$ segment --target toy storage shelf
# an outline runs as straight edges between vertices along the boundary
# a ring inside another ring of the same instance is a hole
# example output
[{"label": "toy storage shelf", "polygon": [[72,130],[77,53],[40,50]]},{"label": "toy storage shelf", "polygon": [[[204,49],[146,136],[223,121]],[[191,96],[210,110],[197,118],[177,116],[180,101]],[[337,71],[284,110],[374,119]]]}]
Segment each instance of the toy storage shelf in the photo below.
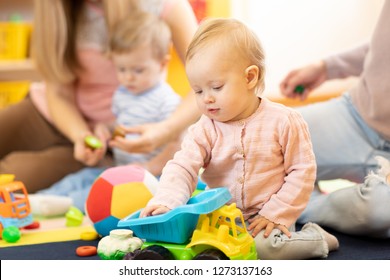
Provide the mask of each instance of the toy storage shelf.
[{"label": "toy storage shelf", "polygon": [[[0,60],[0,81],[32,80],[38,80],[39,78],[37,72],[34,68],[33,64],[29,58],[19,60]],[[9,20],[11,16],[16,14],[21,17],[23,21],[32,22],[33,16],[33,0],[0,0],[0,21],[4,22]]]},{"label": "toy storage shelf", "polygon": [[6,60],[0,61],[0,81],[25,80],[29,80],[34,81],[40,80],[39,74],[37,73],[31,60],[29,58],[24,60],[12,60],[8,61]]}]

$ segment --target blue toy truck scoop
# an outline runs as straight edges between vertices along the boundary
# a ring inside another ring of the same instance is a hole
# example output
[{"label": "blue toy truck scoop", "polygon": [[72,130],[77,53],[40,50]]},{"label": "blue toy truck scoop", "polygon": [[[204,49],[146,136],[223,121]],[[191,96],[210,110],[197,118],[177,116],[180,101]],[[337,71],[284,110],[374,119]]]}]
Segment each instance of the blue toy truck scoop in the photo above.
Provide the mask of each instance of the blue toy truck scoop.
[{"label": "blue toy truck scoop", "polygon": [[203,191],[189,199],[187,204],[178,207],[164,214],[142,218],[139,218],[141,210],[137,211],[122,219],[118,223],[118,227],[127,227],[131,229],[137,237],[151,241],[158,241],[171,243],[184,244],[188,241],[196,227],[198,220],[200,214],[206,214],[214,211],[227,203],[232,198],[227,188],[220,187]]}]

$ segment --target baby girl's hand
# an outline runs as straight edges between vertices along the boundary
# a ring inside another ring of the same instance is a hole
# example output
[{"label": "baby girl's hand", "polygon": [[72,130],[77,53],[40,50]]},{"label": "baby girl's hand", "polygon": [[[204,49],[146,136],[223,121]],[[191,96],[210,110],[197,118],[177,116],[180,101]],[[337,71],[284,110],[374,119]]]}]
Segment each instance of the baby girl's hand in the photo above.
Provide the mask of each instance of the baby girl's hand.
[{"label": "baby girl's hand", "polygon": [[140,214],[140,218],[162,214],[163,214],[169,211],[170,210],[168,207],[161,205],[150,205],[148,206],[147,206],[142,210]]},{"label": "baby girl's hand", "polygon": [[274,228],[278,228],[280,230],[290,238],[291,234],[289,230],[283,225],[277,224],[269,220],[262,216],[257,216],[249,220],[250,224],[248,227],[248,231],[252,231],[252,236],[255,237],[261,230],[265,229],[264,233],[264,237],[267,238]]}]

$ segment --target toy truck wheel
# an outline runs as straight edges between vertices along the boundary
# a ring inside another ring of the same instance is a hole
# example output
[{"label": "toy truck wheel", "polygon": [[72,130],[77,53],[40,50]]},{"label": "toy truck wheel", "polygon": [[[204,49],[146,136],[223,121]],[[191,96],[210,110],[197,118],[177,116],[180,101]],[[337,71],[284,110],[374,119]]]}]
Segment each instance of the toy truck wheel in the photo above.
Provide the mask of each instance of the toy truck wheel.
[{"label": "toy truck wheel", "polygon": [[193,260],[229,260],[229,258],[221,251],[217,249],[208,249],[200,253],[193,258]]},{"label": "toy truck wheel", "polygon": [[152,245],[140,250],[136,250],[132,253],[128,253],[125,257],[125,259],[130,260],[174,260],[174,258],[171,252],[167,249],[162,246],[158,245]]}]

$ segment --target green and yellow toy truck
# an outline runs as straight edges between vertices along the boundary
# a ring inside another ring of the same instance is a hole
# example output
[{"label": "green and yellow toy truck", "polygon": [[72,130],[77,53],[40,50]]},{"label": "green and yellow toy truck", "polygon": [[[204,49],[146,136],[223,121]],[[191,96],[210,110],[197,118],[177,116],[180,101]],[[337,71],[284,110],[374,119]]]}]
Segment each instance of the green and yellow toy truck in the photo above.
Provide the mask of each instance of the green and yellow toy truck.
[{"label": "green and yellow toy truck", "polygon": [[164,214],[142,218],[139,218],[140,210],[119,221],[118,226],[131,229],[137,237],[145,240],[141,248],[126,254],[124,259],[174,259],[178,260],[207,259],[251,260],[258,259],[254,240],[246,228],[242,213],[234,203],[225,205],[232,197],[226,188],[217,188],[203,191],[191,198],[186,205],[180,206]]}]

